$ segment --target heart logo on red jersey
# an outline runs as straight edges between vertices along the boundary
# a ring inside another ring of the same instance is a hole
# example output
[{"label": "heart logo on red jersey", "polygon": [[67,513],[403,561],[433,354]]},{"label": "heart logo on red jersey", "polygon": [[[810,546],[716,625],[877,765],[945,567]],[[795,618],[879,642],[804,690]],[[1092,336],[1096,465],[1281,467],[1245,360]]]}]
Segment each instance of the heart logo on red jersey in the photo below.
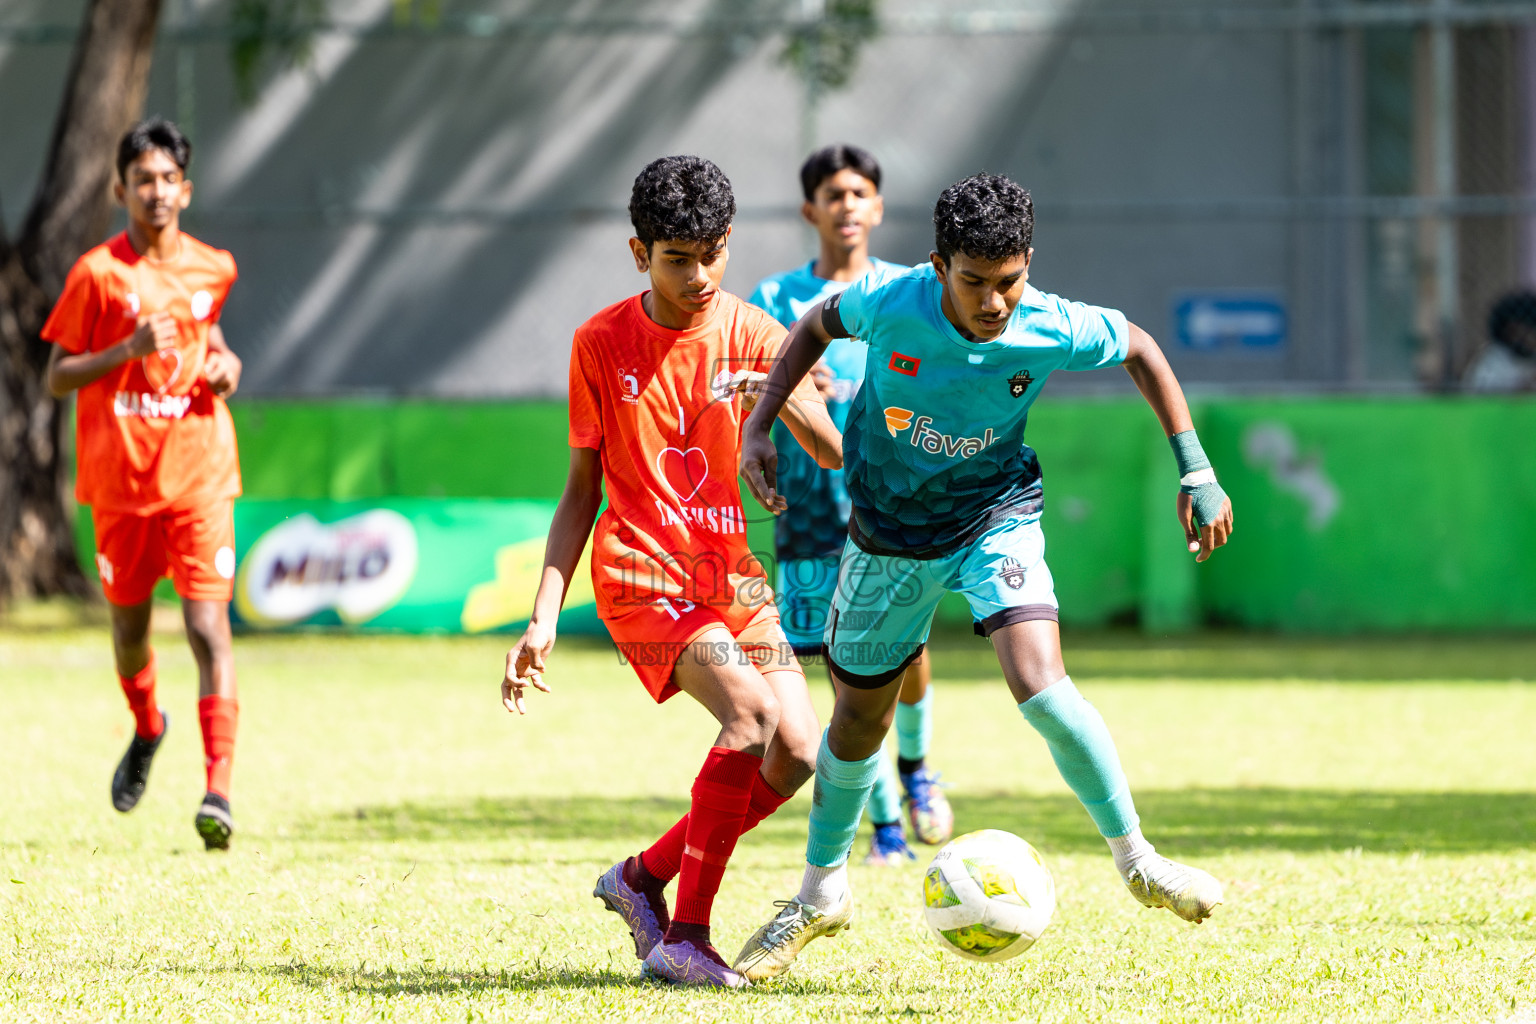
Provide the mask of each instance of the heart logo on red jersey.
[{"label": "heart logo on red jersey", "polygon": [[[152,355],[143,357],[141,363],[145,375],[151,386],[156,388],[157,394],[163,395],[167,393],[177,379],[183,367],[183,357],[179,349],[173,347],[159,350]],[[167,371],[167,364],[172,364]],[[163,381],[156,383],[160,377]]]},{"label": "heart logo on red jersey", "polygon": [[674,447],[667,447],[657,454],[656,463],[657,471],[682,502],[687,503],[696,495],[708,476],[709,468],[707,457],[701,448],[691,447],[685,451]]}]

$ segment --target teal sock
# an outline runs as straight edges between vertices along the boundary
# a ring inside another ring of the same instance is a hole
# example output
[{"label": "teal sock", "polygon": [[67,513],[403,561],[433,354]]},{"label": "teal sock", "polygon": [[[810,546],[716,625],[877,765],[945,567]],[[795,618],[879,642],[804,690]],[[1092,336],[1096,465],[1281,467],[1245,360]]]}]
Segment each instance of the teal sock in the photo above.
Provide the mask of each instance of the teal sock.
[{"label": "teal sock", "polygon": [[875,780],[868,800],[867,809],[872,822],[878,824],[897,822],[901,821],[901,789],[894,765],[882,750]]},{"label": "teal sock", "polygon": [[914,761],[924,760],[929,749],[932,733],[932,700],[933,692],[931,687],[918,703],[910,705],[898,701],[896,708],[895,725],[898,737],[899,756],[905,760]]},{"label": "teal sock", "polygon": [[1060,774],[1085,807],[1104,837],[1125,836],[1138,826],[1139,821],[1113,740],[1100,714],[1080,693],[1067,676],[1018,707],[1029,724],[1046,740]]},{"label": "teal sock", "polygon": [[864,760],[848,762],[838,759],[829,749],[826,732],[824,731],[817,757],[812,808],[810,813],[806,857],[808,864],[820,867],[832,867],[845,863],[851,850],[865,804],[884,757],[880,748]]}]

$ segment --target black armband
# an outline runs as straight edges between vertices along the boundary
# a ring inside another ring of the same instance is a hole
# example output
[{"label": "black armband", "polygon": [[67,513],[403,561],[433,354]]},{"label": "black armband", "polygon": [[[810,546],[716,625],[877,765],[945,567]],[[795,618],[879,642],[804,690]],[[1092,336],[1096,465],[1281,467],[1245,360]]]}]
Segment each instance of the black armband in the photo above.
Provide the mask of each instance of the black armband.
[{"label": "black armband", "polygon": [[828,298],[823,304],[821,312],[821,323],[823,328],[832,339],[851,337],[851,332],[844,326],[839,310],[842,294],[838,293]]}]

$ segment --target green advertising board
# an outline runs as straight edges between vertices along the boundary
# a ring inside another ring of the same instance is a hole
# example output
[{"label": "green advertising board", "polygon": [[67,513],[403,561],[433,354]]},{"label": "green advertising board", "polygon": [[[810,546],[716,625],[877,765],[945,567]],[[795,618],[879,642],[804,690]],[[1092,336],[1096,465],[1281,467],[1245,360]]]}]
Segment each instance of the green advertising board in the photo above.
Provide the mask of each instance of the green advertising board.
[{"label": "green advertising board", "polygon": [[[237,565],[233,617],[238,626],[263,629],[320,626],[411,632],[481,632],[518,629],[528,620],[541,573],[546,537],[555,507],[553,500],[391,498],[353,501],[273,500],[243,499],[236,504]],[[601,632],[585,553],[571,583],[560,625],[563,632]]]},{"label": "green advertising board", "polygon": [[[1519,398],[1209,398],[1191,403],[1196,425],[1235,509],[1236,531],[1229,546],[1198,567],[1187,553],[1173,511],[1176,488],[1172,453],[1145,402],[1131,398],[1047,399],[1031,413],[1026,439],[1040,454],[1047,496],[1043,522],[1064,625],[1132,625],[1160,633],[1209,625],[1303,631],[1536,629],[1536,402]],[[318,608],[299,622],[373,629],[479,630],[516,628],[526,618],[537,582],[545,534],[568,466],[565,405],[559,402],[253,401],[234,402],[245,493],[236,506],[240,559],[273,527],[306,514],[325,527],[376,509],[393,510],[412,524],[419,544],[417,567],[399,601],[363,620],[353,605]],[[746,502],[749,546],[771,566],[772,520]],[[569,601],[560,628],[600,630],[591,605]],[[963,598],[943,603],[939,618],[963,624],[970,617]],[[92,567],[89,515],[78,519],[83,566]],[[253,629],[263,616],[252,603],[240,621]]]},{"label": "green advertising board", "polygon": [[1209,621],[1252,627],[1317,631],[1501,630],[1536,627],[1536,403],[1518,399],[1422,399],[1213,401],[1203,407],[1206,447],[1235,503],[1237,529],[1229,548],[1200,569],[1199,606]]}]

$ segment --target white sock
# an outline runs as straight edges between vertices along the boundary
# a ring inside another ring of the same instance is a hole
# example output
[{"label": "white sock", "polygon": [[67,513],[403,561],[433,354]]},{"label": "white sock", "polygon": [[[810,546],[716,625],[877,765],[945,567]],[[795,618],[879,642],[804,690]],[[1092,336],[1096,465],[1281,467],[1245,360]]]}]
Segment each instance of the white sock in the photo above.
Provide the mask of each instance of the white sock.
[{"label": "white sock", "polygon": [[840,904],[849,890],[846,859],[842,864],[831,867],[823,867],[806,863],[798,899],[825,912],[831,910]]},{"label": "white sock", "polygon": [[1130,870],[1142,859],[1155,854],[1155,848],[1143,835],[1138,826],[1125,835],[1117,837],[1107,837],[1106,841],[1113,855],[1116,868],[1124,880],[1128,875]]}]

